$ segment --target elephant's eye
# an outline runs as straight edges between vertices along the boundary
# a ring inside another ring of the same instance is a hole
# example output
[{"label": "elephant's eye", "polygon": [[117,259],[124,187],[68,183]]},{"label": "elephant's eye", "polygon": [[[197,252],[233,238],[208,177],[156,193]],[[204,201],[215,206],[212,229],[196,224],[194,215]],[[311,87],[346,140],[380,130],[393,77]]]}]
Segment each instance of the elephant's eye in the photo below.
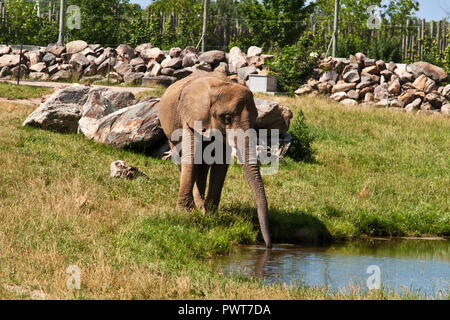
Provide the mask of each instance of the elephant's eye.
[{"label": "elephant's eye", "polygon": [[221,116],[222,120],[225,124],[230,125],[232,122],[232,116],[228,114],[225,114]]}]

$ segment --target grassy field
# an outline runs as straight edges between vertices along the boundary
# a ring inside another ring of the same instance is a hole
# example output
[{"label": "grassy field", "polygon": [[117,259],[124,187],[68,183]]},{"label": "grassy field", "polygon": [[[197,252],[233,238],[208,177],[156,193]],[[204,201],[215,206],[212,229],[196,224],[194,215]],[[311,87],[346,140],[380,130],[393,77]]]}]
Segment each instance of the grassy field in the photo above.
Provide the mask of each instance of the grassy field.
[{"label": "grassy field", "polygon": [[[183,213],[174,211],[179,180],[177,167],[172,163],[93,143],[78,135],[67,135],[21,127],[21,123],[33,108],[0,101],[0,299],[34,296],[33,290],[55,299],[100,299],[104,298],[135,299],[376,299],[417,298],[414,292],[405,296],[383,292],[341,294],[330,292],[323,288],[285,287],[281,285],[263,286],[260,280],[222,275],[210,269],[208,260],[219,254],[229,254],[237,244],[255,243],[261,241],[252,197],[239,167],[232,167],[227,178],[220,210],[217,214]],[[264,178],[269,201],[271,227],[275,243],[306,241],[317,243],[328,239],[338,240],[372,236],[450,236],[450,164],[450,122],[449,118],[404,114],[387,110],[344,107],[320,98],[300,98],[274,97],[297,112],[301,107],[315,136],[316,160],[308,163],[296,163],[289,159],[282,165],[278,174]],[[149,176],[150,180],[140,178],[133,181],[110,179],[109,163],[119,159],[138,167]],[[81,270],[82,290],[75,295],[66,288],[68,265],[78,265]]]},{"label": "grassy field", "polygon": [[25,86],[19,86],[10,83],[0,82],[0,98],[4,98],[10,100],[17,99],[21,99],[40,98],[44,95],[49,94],[52,90],[48,88],[39,87]]}]

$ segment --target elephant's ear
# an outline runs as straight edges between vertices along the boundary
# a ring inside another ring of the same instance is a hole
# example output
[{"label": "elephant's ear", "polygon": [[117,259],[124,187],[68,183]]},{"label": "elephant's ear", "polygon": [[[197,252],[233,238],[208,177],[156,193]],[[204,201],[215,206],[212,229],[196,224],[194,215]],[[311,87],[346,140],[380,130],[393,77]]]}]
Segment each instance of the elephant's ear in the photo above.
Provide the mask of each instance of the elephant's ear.
[{"label": "elephant's ear", "polygon": [[211,117],[210,113],[212,102],[212,98],[209,85],[206,81],[198,81],[193,81],[186,86],[181,93],[179,99],[178,110],[182,123],[194,130],[196,121],[201,121],[202,129],[207,129],[210,127]]}]

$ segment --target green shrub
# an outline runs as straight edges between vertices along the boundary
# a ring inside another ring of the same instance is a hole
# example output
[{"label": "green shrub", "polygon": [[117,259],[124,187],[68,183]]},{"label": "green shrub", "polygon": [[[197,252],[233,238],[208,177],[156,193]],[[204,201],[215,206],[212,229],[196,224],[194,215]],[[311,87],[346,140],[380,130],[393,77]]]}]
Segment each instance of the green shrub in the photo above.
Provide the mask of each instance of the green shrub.
[{"label": "green shrub", "polygon": [[444,55],[443,66],[445,70],[449,75],[450,71],[450,45],[448,45],[444,52]]},{"label": "green shrub", "polygon": [[306,32],[295,46],[287,46],[277,51],[274,58],[270,61],[267,64],[272,73],[278,76],[278,90],[289,92],[293,92],[303,83],[304,83],[311,74],[312,70],[316,65],[318,59],[316,55],[311,55],[315,48],[315,45],[312,33]]},{"label": "green shrub", "polygon": [[313,140],[314,142],[314,137],[310,130],[306,124],[304,115],[302,111],[300,111],[295,117],[292,122],[289,131],[290,136],[291,134],[291,145],[288,151],[287,155],[291,158],[296,161],[312,161],[315,152],[312,146]]}]

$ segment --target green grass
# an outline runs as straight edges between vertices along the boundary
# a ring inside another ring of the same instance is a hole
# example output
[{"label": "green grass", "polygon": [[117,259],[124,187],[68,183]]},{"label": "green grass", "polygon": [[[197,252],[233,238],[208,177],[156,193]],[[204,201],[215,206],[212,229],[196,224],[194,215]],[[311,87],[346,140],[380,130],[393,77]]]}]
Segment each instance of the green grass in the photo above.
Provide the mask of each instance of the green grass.
[{"label": "green grass", "polygon": [[[64,272],[70,264],[77,264],[82,270],[82,291],[76,298],[197,299],[372,299],[419,298],[415,293],[403,295],[383,291],[367,293],[354,292],[349,294],[333,293],[324,288],[286,287],[280,284],[265,286],[259,280],[220,274],[211,269],[208,261],[217,255],[231,253],[235,245],[261,242],[255,209],[251,194],[239,167],[232,167],[228,175],[219,213],[202,216],[199,212],[187,213],[174,211],[179,180],[177,167],[172,163],[94,143],[78,135],[61,134],[29,128],[21,128],[21,124],[32,108],[10,103],[0,103],[0,264],[0,298],[18,298],[7,286],[43,290],[47,298],[70,299],[74,296],[65,286],[68,275]],[[309,126],[316,138],[313,144],[315,159],[306,163],[287,160],[276,175],[264,177],[269,202],[271,230],[275,242],[306,242],[319,244],[325,241],[373,236],[414,236],[421,235],[450,236],[449,189],[450,122],[448,118],[401,114],[385,110],[344,107],[319,98],[275,98],[297,112],[301,106]],[[109,178],[109,164],[118,159],[142,169],[151,179],[119,180]]]},{"label": "green grass", "polygon": [[8,83],[0,82],[0,98],[5,98],[9,100],[17,99],[21,99],[40,98],[45,95],[51,92],[51,89],[42,87],[27,86]]}]

